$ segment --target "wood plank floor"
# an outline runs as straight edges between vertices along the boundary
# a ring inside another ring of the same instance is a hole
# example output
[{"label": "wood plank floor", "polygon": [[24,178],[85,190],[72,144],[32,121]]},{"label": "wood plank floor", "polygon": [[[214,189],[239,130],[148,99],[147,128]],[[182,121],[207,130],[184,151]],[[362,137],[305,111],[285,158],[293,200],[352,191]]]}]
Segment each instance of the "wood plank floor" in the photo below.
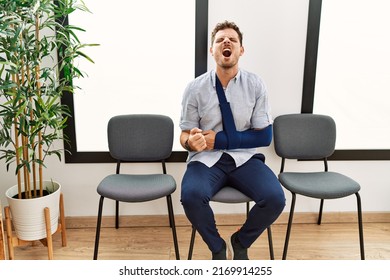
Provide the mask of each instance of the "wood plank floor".
[{"label": "wood plank floor", "polygon": [[[287,258],[293,260],[356,260],[360,259],[357,223],[329,223],[320,225],[299,223],[293,225],[291,234],[289,250]],[[102,228],[99,255],[100,260],[160,260],[175,259],[175,255],[170,227],[160,226],[149,227],[145,226],[131,227],[127,226],[119,229],[109,228]],[[95,231],[95,227],[67,228],[67,247],[61,247],[61,237],[58,233],[53,236],[54,260],[92,260],[93,254]],[[365,251],[367,260],[390,260],[390,223],[365,223],[364,228]],[[47,248],[37,241],[32,245],[14,248],[15,260],[47,260]],[[267,236],[266,231],[253,245],[249,251],[249,259],[269,259]],[[274,245],[275,259],[281,259],[286,228],[286,224],[274,224],[272,228],[273,241]],[[179,242],[181,259],[187,259],[191,229],[189,225],[178,225],[177,230]],[[197,234],[193,255],[193,259],[200,260],[210,259],[210,253],[205,244]],[[238,227],[234,225],[219,226],[220,235],[227,240]]]}]

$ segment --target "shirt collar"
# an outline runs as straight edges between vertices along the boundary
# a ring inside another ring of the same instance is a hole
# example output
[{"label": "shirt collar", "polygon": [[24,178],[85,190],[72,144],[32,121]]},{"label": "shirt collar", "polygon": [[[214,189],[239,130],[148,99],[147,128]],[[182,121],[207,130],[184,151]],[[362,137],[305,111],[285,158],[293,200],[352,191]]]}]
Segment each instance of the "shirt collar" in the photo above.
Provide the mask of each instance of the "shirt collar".
[{"label": "shirt collar", "polygon": [[[216,85],[216,80],[215,78],[216,72],[217,71],[213,70],[210,72],[211,76],[212,83],[215,88]],[[238,71],[235,77],[232,79],[235,84],[240,78],[241,76],[241,71],[239,68]]]}]

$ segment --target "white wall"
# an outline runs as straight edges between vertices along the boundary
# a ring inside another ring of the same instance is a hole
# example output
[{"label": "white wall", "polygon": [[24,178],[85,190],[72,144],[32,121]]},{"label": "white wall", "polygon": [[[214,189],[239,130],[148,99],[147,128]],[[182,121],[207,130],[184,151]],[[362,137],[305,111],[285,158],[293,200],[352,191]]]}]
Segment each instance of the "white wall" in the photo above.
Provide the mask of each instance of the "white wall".
[{"label": "white wall", "polygon": [[[218,22],[226,19],[235,21],[240,27],[244,33],[244,44],[246,52],[241,60],[241,66],[262,76],[267,84],[274,116],[287,113],[300,112],[306,32],[308,5],[309,0],[209,0],[209,23],[211,28]],[[65,208],[66,216],[96,216],[99,198],[96,189],[99,182],[103,177],[115,171],[115,164],[66,164],[53,158],[49,161],[45,176],[58,181],[62,184],[65,201]],[[357,180],[362,186],[361,194],[363,207],[363,211],[390,211],[390,179],[387,173],[390,169],[390,161],[331,161],[330,170],[343,172]],[[139,204],[123,204],[121,213],[126,215],[153,214],[159,214],[166,213],[165,199],[159,201]],[[180,185],[182,176],[185,170],[185,163],[168,163],[168,170],[177,180],[178,187],[173,196],[175,214],[184,214],[180,201]],[[324,211],[356,211],[355,197],[325,202]],[[4,195],[7,188],[16,183],[15,178],[12,173],[7,173],[3,161],[0,170],[0,193],[2,206],[7,204]],[[318,201],[298,197],[296,210],[302,212],[313,212],[318,210]],[[268,164],[274,172],[278,173],[280,165],[280,160],[275,154],[272,146],[259,150],[266,155]],[[129,164],[127,168],[137,172],[160,171],[160,164]],[[215,212],[222,213],[243,212],[243,205],[228,206],[220,204],[214,206]],[[300,170],[302,165],[314,170],[322,165],[316,162],[302,163],[289,161],[286,166],[292,170]],[[108,199],[105,203],[104,214],[113,216],[114,210],[114,204]],[[285,211],[289,210],[291,195],[286,193],[287,203]]]}]

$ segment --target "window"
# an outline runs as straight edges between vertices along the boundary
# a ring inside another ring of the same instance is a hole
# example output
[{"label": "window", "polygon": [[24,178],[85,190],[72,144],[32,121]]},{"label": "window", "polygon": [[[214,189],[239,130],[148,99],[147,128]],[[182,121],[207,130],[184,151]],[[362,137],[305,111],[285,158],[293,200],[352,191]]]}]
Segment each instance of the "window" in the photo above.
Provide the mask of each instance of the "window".
[{"label": "window", "polygon": [[66,163],[109,162],[113,161],[108,152],[106,129],[109,118],[118,114],[143,113],[158,113],[169,115],[175,123],[175,135],[174,152],[169,161],[185,161],[187,154],[179,144],[179,135],[180,100],[186,84],[195,77],[207,71],[207,18],[208,0],[183,1],[179,0],[148,0],[135,2],[114,0],[109,2],[88,0],[84,2],[93,14],[77,13],[64,20],[65,24],[73,24],[84,27],[87,31],[77,35],[83,43],[97,43],[101,46],[88,48],[85,52],[94,60],[95,65],[83,60],[79,62],[79,67],[89,75],[85,78],[73,82],[82,88],[73,95],[64,95],[62,102],[69,106],[73,117],[68,119],[68,126],[64,132],[71,141],[64,146],[72,153],[66,153],[65,158]]},{"label": "window", "polygon": [[341,160],[381,160],[390,159],[390,115],[388,111],[390,104],[388,96],[390,89],[388,78],[390,74],[390,38],[388,34],[390,2],[382,0],[345,0],[341,1],[333,0],[310,0],[309,14],[302,109],[303,113],[321,113],[330,115],[336,120],[338,137],[337,135],[336,151],[330,159]]}]

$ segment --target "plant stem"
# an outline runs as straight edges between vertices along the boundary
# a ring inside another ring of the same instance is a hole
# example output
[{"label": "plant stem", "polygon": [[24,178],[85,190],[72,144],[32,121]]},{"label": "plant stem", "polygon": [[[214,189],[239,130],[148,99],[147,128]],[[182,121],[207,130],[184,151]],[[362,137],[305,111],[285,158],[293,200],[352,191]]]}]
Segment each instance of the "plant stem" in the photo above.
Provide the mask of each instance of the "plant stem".
[{"label": "plant stem", "polygon": [[[35,27],[36,47],[36,52],[40,54],[40,50],[39,43],[40,45],[39,26],[40,28],[39,21],[39,16],[38,11],[35,16]],[[41,94],[40,73],[40,68],[39,64],[37,64],[35,73],[36,77],[37,95],[40,96]],[[42,131],[40,130],[38,134],[38,143],[39,159],[41,163],[43,159],[42,134]],[[43,196],[43,169],[42,164],[39,164],[39,182],[40,196]]]},{"label": "plant stem", "polygon": [[[30,179],[29,181],[30,176],[28,167],[24,164],[24,180],[25,192],[26,198],[30,198],[31,196]],[[21,134],[23,151],[23,160],[27,163],[29,159],[28,142],[28,136]],[[25,62],[23,58],[23,54],[22,53],[20,64],[21,71],[20,76],[18,79],[18,87],[21,88],[25,83]],[[20,33],[20,34],[19,38],[21,46],[24,42],[23,41],[23,33]],[[26,118],[27,112],[27,108],[24,108],[24,112],[23,114]]]},{"label": "plant stem", "polygon": [[[20,159],[19,146],[20,148],[18,133],[18,127],[17,125],[18,121],[16,117],[13,121],[14,123],[14,124],[15,146],[16,161],[16,165],[19,166],[20,164]],[[21,173],[19,168],[17,171],[17,176],[18,194],[18,198],[20,199],[22,198],[21,193],[22,193],[21,182]],[[18,84],[15,77],[15,74],[12,74],[12,81],[16,84]],[[16,98],[16,93],[14,96],[14,101]]]},{"label": "plant stem", "polygon": [[[33,180],[32,178],[33,188],[33,196],[36,197],[37,197],[37,185],[36,180],[37,182],[36,169],[36,164],[34,160],[35,156],[32,161],[32,172]],[[29,86],[29,91],[32,78],[32,74],[30,69],[30,65],[28,64],[27,63],[26,68],[27,83]],[[31,123],[34,119],[33,111],[31,109],[30,111],[30,121]],[[29,100],[30,104],[33,104],[33,97],[31,96],[30,95]],[[32,149],[34,155],[34,146]]]}]

